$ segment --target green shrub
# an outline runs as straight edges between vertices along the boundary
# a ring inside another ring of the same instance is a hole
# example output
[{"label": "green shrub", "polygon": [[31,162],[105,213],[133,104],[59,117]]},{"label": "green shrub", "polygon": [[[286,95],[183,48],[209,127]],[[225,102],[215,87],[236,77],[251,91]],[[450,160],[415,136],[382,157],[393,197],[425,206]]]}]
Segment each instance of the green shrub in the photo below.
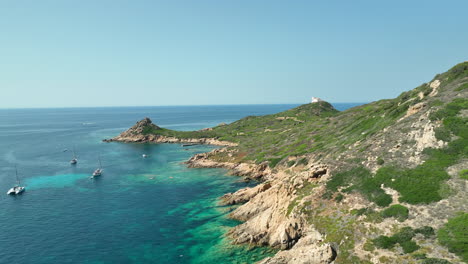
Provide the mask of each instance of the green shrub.
[{"label": "green shrub", "polygon": [[337,173],[328,181],[326,186],[328,190],[333,191],[337,191],[339,187],[350,186],[342,191],[347,192],[355,191],[360,193],[364,196],[370,201],[375,202],[379,206],[385,207],[389,205],[392,201],[391,196],[385,193],[383,189],[380,188],[380,183],[375,180],[372,176],[371,172],[367,169],[361,166],[358,166],[346,171],[341,172]]},{"label": "green shrub", "polygon": [[463,84],[454,90],[457,91],[462,91],[466,89],[468,89],[468,83],[464,83],[466,84]]},{"label": "green shrub", "polygon": [[421,260],[422,259],[427,259],[427,255],[424,253],[416,253],[418,254],[414,254],[413,257],[415,259]]},{"label": "green shrub", "polygon": [[425,238],[427,238],[431,237],[435,235],[435,232],[433,228],[429,226],[423,226],[423,227],[415,229],[414,232],[417,233],[424,235]]},{"label": "green shrub", "polygon": [[392,236],[395,240],[398,243],[402,243],[408,241],[410,241],[415,235],[415,234],[414,230],[410,227],[403,227],[400,231]]},{"label": "green shrub", "polygon": [[375,250],[375,246],[374,245],[371,241],[367,241],[363,246],[363,248],[366,252],[367,251],[371,252]]},{"label": "green shrub", "polygon": [[459,173],[460,178],[468,180],[468,169],[464,169],[463,171],[462,169]]},{"label": "green shrub", "polygon": [[405,254],[406,253],[411,253],[419,249],[420,248],[414,241],[410,240],[409,241],[405,241],[401,243],[400,244]]},{"label": "green shrub", "polygon": [[436,139],[441,140],[447,142],[449,142],[450,141],[452,136],[450,130],[444,127],[439,127],[434,130]]},{"label": "green shrub", "polygon": [[397,220],[401,222],[405,221],[408,217],[409,212],[408,208],[402,205],[396,204],[397,205],[393,205],[386,209],[381,212],[382,216],[386,218],[393,217],[397,219]]},{"label": "green shrub", "polygon": [[342,201],[344,197],[343,194],[339,193],[335,198],[336,203],[337,202],[341,202]]},{"label": "green shrub", "polygon": [[366,213],[371,210],[367,208],[361,208],[359,209],[353,209],[351,212],[351,214],[359,216],[366,214]]},{"label": "green shrub", "polygon": [[328,189],[322,196],[323,199],[329,200],[333,197],[333,193],[332,191],[328,191]]},{"label": "green shrub", "polygon": [[395,239],[391,237],[384,236],[380,236],[373,240],[372,241],[373,243],[376,247],[386,249],[390,249],[394,247],[396,243]]},{"label": "green shrub", "polygon": [[269,162],[268,164],[270,168],[274,168],[283,158],[273,158],[268,160]]},{"label": "green shrub", "polygon": [[294,160],[290,160],[292,161],[288,161],[287,164],[288,167],[291,167],[296,164],[296,161]]},{"label": "green shrub", "polygon": [[379,165],[383,165],[385,162],[380,156],[377,160],[377,164]]},{"label": "green shrub", "polygon": [[307,158],[303,158],[299,160],[298,163],[298,164],[303,165],[304,165],[304,166],[308,164],[308,162]]},{"label": "green shrub", "polygon": [[[431,161],[427,161],[414,169],[399,169],[392,167],[384,167],[379,169],[376,174],[375,179],[378,182],[384,183],[388,186],[398,191],[401,195],[400,202],[406,202],[412,204],[426,204],[441,200],[442,198],[438,192],[440,187],[440,183],[449,178],[449,176],[442,166],[435,166]],[[441,162],[439,160],[435,162]]]},{"label": "green shrub", "polygon": [[393,248],[396,244],[400,245],[405,253],[411,253],[415,251],[420,248],[416,243],[411,240],[415,235],[415,231],[410,227],[403,227],[399,232],[390,237],[384,236],[380,236],[372,241],[376,247],[385,249],[389,249]]},{"label": "green shrub", "polygon": [[423,264],[450,264],[452,263],[444,259],[432,258],[427,258],[425,259],[420,263]]},{"label": "green shrub", "polygon": [[459,215],[453,218],[449,219],[448,223],[438,231],[437,236],[440,243],[448,248],[450,252],[454,253],[460,257],[463,261],[468,262],[468,252],[467,248],[468,242],[468,213],[460,213]]}]

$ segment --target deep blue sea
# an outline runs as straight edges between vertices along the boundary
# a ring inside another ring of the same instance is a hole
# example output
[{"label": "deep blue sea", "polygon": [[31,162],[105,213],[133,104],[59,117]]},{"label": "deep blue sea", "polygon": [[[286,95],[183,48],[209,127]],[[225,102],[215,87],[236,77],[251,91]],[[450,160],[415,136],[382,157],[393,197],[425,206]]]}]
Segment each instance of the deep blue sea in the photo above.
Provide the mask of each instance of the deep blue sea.
[{"label": "deep blue sea", "polygon": [[[184,148],[177,144],[142,144],[102,143],[102,139],[112,137],[129,128],[144,117],[149,117],[159,126],[179,130],[194,130],[214,126],[222,122],[228,123],[249,115],[261,115],[279,112],[297,105],[240,105],[236,106],[199,106],[41,109],[1,109],[0,115],[0,263],[252,263],[274,253],[271,249],[231,245],[224,235],[229,228],[240,223],[225,217],[234,208],[217,206],[217,198],[224,194],[252,184],[243,182],[239,177],[229,176],[224,169],[188,169],[181,163],[195,154],[212,150],[214,146],[199,146]],[[21,196],[6,196],[6,191],[15,184],[15,164],[26,191]],[[90,175],[98,165],[99,156],[105,171],[100,178],[90,180]],[[72,156],[72,149],[76,150],[78,164],[74,167],[68,163]],[[360,104],[335,104],[336,108],[342,110]],[[147,154],[149,158],[142,158],[142,154]]]}]

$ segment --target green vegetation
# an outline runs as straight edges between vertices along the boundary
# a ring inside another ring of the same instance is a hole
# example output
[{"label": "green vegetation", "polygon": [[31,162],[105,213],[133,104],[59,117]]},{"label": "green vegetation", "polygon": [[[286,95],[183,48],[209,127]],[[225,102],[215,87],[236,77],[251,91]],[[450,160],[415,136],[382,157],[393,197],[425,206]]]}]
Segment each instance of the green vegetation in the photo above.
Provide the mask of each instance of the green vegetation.
[{"label": "green vegetation", "polygon": [[307,158],[304,158],[300,159],[297,163],[298,165],[302,165],[306,166],[308,163],[308,162]]},{"label": "green vegetation", "polygon": [[[263,116],[250,116],[227,125],[215,127],[211,130],[197,131],[177,131],[166,129],[150,129],[144,132],[148,134],[155,134],[180,138],[214,138],[237,143],[239,151],[248,153],[243,160],[251,160],[257,163],[268,161],[272,168],[284,161],[288,156],[299,156],[314,152],[322,152],[328,155],[337,155],[350,145],[370,137],[393,123],[405,113],[408,107],[416,102],[408,102],[405,95],[393,100],[383,100],[366,105],[353,108],[343,112],[339,112],[326,102],[313,103],[300,106],[296,108],[276,114]],[[306,164],[308,160],[304,158],[297,164]]]},{"label": "green vegetation", "polygon": [[359,209],[355,209],[351,210],[351,214],[354,215],[360,216],[365,214],[371,209],[365,208],[361,208]]},{"label": "green vegetation", "polygon": [[363,249],[367,251],[371,252],[375,250],[375,246],[374,245],[371,241],[367,241],[363,246]]},{"label": "green vegetation", "polygon": [[393,217],[397,219],[397,220],[401,222],[405,221],[408,217],[408,215],[409,211],[407,207],[397,204],[395,205],[393,205],[386,209],[381,212],[381,213],[384,218]]},{"label": "green vegetation", "polygon": [[428,258],[424,259],[421,263],[422,264],[450,264],[452,263],[448,261],[443,259],[433,258]]},{"label": "green vegetation", "polygon": [[424,253],[416,253],[412,255],[414,259],[427,259],[427,255]]},{"label": "green vegetation", "polygon": [[372,241],[375,246],[379,248],[387,249],[391,249],[397,244],[399,244],[403,250],[404,253],[411,253],[421,248],[411,239],[418,233],[423,235],[428,238],[434,235],[434,231],[432,227],[426,226],[417,229],[413,229],[410,227],[404,227],[397,233],[390,237],[386,236],[380,236]]},{"label": "green vegetation", "polygon": [[468,63],[464,62],[462,63],[460,63],[453,67],[447,72],[444,75],[448,82],[454,81],[456,79],[468,76]]},{"label": "green vegetation", "polygon": [[311,193],[314,188],[318,186],[317,184],[310,182],[308,182],[301,188],[297,190],[297,196],[288,206],[288,208],[286,214],[288,217],[292,211],[298,204],[300,200]]},{"label": "green vegetation", "polygon": [[344,198],[343,194],[340,193],[336,195],[335,200],[337,202],[341,202]]},{"label": "green vegetation", "polygon": [[468,83],[464,83],[466,84],[463,84],[454,90],[457,91],[462,91],[466,89],[468,89]]},{"label": "green vegetation", "polygon": [[364,230],[357,225],[355,217],[349,217],[346,212],[336,212],[335,214],[331,215],[327,213],[325,208],[320,209],[316,208],[310,211],[308,222],[317,230],[321,233],[327,234],[323,242],[335,245],[338,252],[338,255],[334,263],[361,263],[361,260],[351,254],[351,250],[354,248],[355,242],[360,235]]},{"label": "green vegetation", "polygon": [[409,240],[407,241],[401,242],[400,245],[402,248],[404,253],[411,253],[419,249],[420,247],[416,244],[417,243],[411,240]]},{"label": "green vegetation", "polygon": [[374,245],[379,248],[388,249],[393,248],[396,244],[400,245],[405,253],[411,253],[420,248],[412,239],[416,233],[412,228],[408,227],[404,227],[397,233],[390,237],[384,236],[380,236],[373,240]]},{"label": "green vegetation", "polygon": [[425,238],[429,238],[435,235],[435,232],[433,228],[429,226],[423,226],[423,227],[415,229],[415,233],[417,233],[422,234]]},{"label": "green vegetation", "polygon": [[459,173],[460,178],[468,180],[468,169],[464,169],[463,171],[462,169]]},{"label": "green vegetation", "polygon": [[[382,100],[339,112],[326,102],[310,103],[276,114],[261,116],[249,116],[227,125],[217,126],[210,130],[192,131],[177,131],[166,129],[149,129],[144,131],[145,134],[155,134],[180,138],[213,138],[238,143],[236,149],[247,154],[240,161],[250,160],[259,163],[267,161],[272,168],[282,164],[293,166],[287,163],[286,158],[291,156],[296,157],[311,153],[317,153],[331,157],[336,157],[355,143],[364,141],[393,124],[404,115],[409,107],[421,101],[419,94],[428,95],[433,90],[427,84],[423,84],[415,89],[403,93],[395,99],[387,100]],[[430,117],[434,120],[443,120],[445,129],[439,129],[435,132],[439,138],[448,141],[455,135],[466,132],[466,122],[452,113],[458,113],[461,108],[466,109],[466,105],[453,105],[446,106],[446,110],[435,113]],[[462,63],[454,67],[447,72],[438,76],[442,82],[440,89],[444,89],[453,82],[456,87],[461,87],[458,81],[462,78],[468,76],[466,69],[468,63]],[[433,107],[441,107],[444,102],[435,98],[427,102]],[[390,163],[380,156],[376,163],[381,165]],[[359,145],[359,151],[365,152],[369,145]],[[304,158],[295,164],[298,165],[306,164],[308,160]],[[446,118],[449,113],[451,118]]]},{"label": "green vegetation", "polygon": [[380,157],[377,159],[377,164],[379,165],[383,165],[385,163],[383,159]]},{"label": "green vegetation", "polygon": [[374,176],[366,169],[362,167],[356,167],[352,169],[336,173],[333,177],[327,184],[327,189],[332,192],[336,192],[342,187],[347,187],[342,191],[356,191],[364,195],[369,201],[373,201],[380,206],[388,206],[391,202],[391,197],[384,192],[379,186],[383,184],[398,191],[401,195],[399,201],[414,204],[426,204],[438,201],[446,197],[450,192],[443,183],[450,177],[446,171],[446,168],[454,164],[467,155],[468,137],[468,127],[466,119],[458,116],[462,109],[468,109],[468,99],[457,98],[443,108],[431,115],[431,119],[443,121],[444,127],[451,137],[454,136],[458,139],[449,142],[447,147],[440,149],[425,149],[426,162],[412,169],[403,169],[392,166],[381,167]]},{"label": "green vegetation", "polygon": [[347,192],[356,191],[360,193],[366,197],[370,201],[375,202],[379,206],[388,206],[392,201],[391,196],[385,193],[383,189],[380,188],[380,183],[373,177],[371,172],[367,169],[360,166],[335,174],[332,179],[328,181],[326,187],[329,192],[334,192],[338,191],[339,187],[347,187],[342,191]]},{"label": "green vegetation", "polygon": [[294,160],[290,160],[292,161],[288,161],[287,166],[290,167],[291,167],[296,164],[296,161]]},{"label": "green vegetation", "polygon": [[437,235],[439,242],[443,245],[447,246],[450,252],[457,254],[463,261],[468,262],[468,252],[467,248],[468,242],[468,213],[460,213],[459,215],[449,220],[447,224],[443,228],[439,229]]},{"label": "green vegetation", "polygon": [[394,167],[385,167],[380,169],[376,174],[376,180],[400,192],[400,202],[405,202],[413,204],[429,203],[441,200],[443,198],[439,191],[444,181],[450,178],[445,169],[454,164],[461,158],[467,156],[468,136],[468,132],[467,119],[457,116],[462,109],[468,109],[468,99],[457,98],[443,108],[431,115],[430,119],[443,121],[444,128],[458,138],[448,143],[447,148],[437,149],[425,149],[426,158],[426,162],[413,169],[398,169]]}]

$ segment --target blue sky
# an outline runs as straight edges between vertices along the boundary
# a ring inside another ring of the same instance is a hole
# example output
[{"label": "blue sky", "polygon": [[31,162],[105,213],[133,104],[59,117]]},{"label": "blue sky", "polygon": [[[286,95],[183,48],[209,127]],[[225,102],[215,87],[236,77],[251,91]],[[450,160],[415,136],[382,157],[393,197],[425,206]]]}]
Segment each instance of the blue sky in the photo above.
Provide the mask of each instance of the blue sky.
[{"label": "blue sky", "polygon": [[363,102],[395,97],[401,92],[415,87],[457,63],[468,60],[468,21],[466,17],[468,1],[315,1],[196,0],[184,1],[54,0],[0,1],[0,108],[21,107],[51,107],[232,104],[307,103],[313,95],[331,102]]}]

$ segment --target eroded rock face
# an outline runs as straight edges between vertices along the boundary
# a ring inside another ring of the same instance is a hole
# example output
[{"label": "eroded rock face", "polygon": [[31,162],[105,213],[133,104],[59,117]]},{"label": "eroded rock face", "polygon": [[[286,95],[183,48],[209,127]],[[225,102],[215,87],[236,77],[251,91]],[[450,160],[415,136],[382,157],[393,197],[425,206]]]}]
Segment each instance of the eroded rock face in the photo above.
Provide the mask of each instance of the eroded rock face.
[{"label": "eroded rock face", "polygon": [[258,193],[247,202],[232,212],[229,216],[234,219],[245,222],[231,229],[228,235],[232,237],[235,243],[251,243],[259,245],[267,245],[283,249],[291,248],[299,239],[302,235],[306,221],[300,218],[289,218],[286,214],[287,208],[294,196],[291,189],[286,185],[281,185],[275,184],[270,188]]},{"label": "eroded rock face", "polygon": [[251,188],[250,187],[242,189],[239,190],[234,193],[230,193],[226,194],[221,197],[221,204],[224,205],[230,205],[246,203],[247,202],[258,194],[267,190],[272,187],[270,182],[265,182],[267,183],[263,183]]},{"label": "eroded rock face", "polygon": [[438,93],[438,89],[441,83],[440,80],[435,80],[428,85],[433,89],[429,95],[429,96],[433,97],[437,95]]},{"label": "eroded rock face", "polygon": [[331,245],[327,243],[323,244],[319,243],[323,240],[322,235],[317,232],[309,232],[308,235],[300,239],[298,243],[291,248],[290,250],[278,252],[275,256],[267,258],[259,262],[259,264],[327,264],[333,262],[337,255],[335,251]]},{"label": "eroded rock face", "polygon": [[409,107],[407,111],[406,117],[413,115],[416,113],[417,113],[423,109],[425,106],[426,108],[426,104],[425,102],[421,102],[419,103],[418,103]]},{"label": "eroded rock face", "polygon": [[408,133],[409,138],[416,140],[416,149],[420,152],[426,148],[440,148],[445,145],[443,141],[439,140],[435,137],[435,132],[436,124],[430,121],[428,117],[429,116],[429,112],[421,116],[419,120],[411,125],[413,130]]}]

